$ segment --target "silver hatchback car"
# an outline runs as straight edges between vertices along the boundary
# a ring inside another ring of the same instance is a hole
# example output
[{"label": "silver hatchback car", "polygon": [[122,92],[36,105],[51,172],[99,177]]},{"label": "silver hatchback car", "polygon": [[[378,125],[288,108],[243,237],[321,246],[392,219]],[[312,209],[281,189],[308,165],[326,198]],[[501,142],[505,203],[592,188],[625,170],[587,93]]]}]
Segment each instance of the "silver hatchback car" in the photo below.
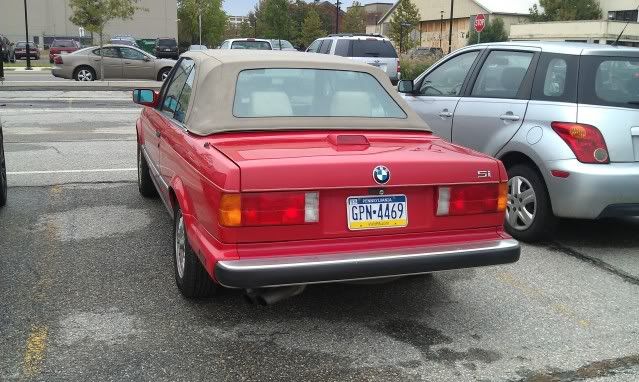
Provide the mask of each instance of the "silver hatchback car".
[{"label": "silver hatchback car", "polygon": [[[548,238],[555,230],[559,217],[589,219],[608,217],[639,216],[639,49],[579,43],[547,42],[511,42],[473,45],[459,50],[443,58],[414,81],[401,81],[398,88],[408,102],[440,137],[501,159],[507,168],[509,179],[509,194],[505,229],[516,238],[527,242]],[[497,178],[496,174],[481,172],[476,176]]]}]

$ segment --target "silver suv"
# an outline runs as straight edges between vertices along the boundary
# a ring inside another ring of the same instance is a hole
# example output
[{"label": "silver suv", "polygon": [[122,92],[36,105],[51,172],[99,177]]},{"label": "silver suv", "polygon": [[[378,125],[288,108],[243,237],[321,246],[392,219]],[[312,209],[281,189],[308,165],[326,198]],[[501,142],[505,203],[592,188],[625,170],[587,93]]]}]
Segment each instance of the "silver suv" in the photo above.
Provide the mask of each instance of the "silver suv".
[{"label": "silver suv", "polygon": [[364,62],[377,67],[384,71],[389,77],[392,83],[396,84],[399,79],[400,68],[398,56],[396,51],[389,39],[381,35],[371,34],[334,34],[327,37],[318,39],[309,45],[306,52],[319,53],[346,57],[357,61]]},{"label": "silver suv", "polygon": [[548,238],[554,231],[559,217],[591,219],[639,215],[639,49],[578,43],[528,42],[512,42],[474,45],[459,50],[443,58],[414,81],[401,81],[398,88],[406,100],[440,137],[501,159],[507,168],[510,180],[506,222],[506,228],[517,240],[532,241]]}]

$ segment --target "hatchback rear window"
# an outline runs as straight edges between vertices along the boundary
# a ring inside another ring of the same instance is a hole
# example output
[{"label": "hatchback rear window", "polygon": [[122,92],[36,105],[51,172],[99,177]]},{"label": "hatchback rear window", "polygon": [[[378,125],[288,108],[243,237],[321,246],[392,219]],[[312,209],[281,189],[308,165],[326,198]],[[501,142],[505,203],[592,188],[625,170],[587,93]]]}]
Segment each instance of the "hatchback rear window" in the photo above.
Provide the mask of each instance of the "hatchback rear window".
[{"label": "hatchback rear window", "polygon": [[582,59],[579,92],[579,102],[587,104],[633,108],[639,108],[639,57],[617,57],[585,56]]},{"label": "hatchback rear window", "polygon": [[264,41],[234,41],[231,46],[231,49],[236,49],[257,50],[272,50],[271,46],[268,42]]},{"label": "hatchback rear window", "polygon": [[177,45],[176,41],[172,39],[159,39],[158,44],[160,46],[173,46]]},{"label": "hatchback rear window", "polygon": [[394,48],[390,42],[385,40],[378,40],[375,39],[371,40],[352,40],[352,46],[351,57],[369,57],[392,58],[398,58],[397,54]]},{"label": "hatchback rear window", "polygon": [[308,69],[281,69],[254,69],[241,71],[237,81],[233,112],[236,117],[349,117],[372,118],[406,118],[406,114],[378,81],[371,75],[367,73],[351,71]]}]

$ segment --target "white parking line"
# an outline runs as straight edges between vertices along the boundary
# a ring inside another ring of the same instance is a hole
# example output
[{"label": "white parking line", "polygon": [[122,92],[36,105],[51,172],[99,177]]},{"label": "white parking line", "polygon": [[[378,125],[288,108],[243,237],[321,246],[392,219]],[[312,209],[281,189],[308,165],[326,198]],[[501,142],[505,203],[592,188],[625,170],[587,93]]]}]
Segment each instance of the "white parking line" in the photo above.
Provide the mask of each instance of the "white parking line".
[{"label": "white parking line", "polygon": [[137,168],[117,168],[115,169],[98,169],[76,170],[61,170],[39,171],[27,171],[7,172],[7,175],[23,175],[46,174],[52,174],[75,173],[94,173],[117,172],[128,172],[137,171]]}]

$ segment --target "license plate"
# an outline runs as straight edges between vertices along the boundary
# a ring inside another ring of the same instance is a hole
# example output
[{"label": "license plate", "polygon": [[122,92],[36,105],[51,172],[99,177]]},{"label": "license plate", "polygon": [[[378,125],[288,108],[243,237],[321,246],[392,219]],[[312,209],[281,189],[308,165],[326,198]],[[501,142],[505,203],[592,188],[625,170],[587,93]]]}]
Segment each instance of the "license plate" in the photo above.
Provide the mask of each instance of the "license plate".
[{"label": "license plate", "polygon": [[383,71],[386,71],[387,67],[387,64],[377,63],[368,63],[371,65],[379,68]]},{"label": "license plate", "polygon": [[68,54],[70,52],[66,51],[62,51],[61,54],[62,55]]},{"label": "license plate", "polygon": [[349,230],[357,230],[406,227],[408,223],[407,210],[407,199],[405,195],[390,195],[386,196],[370,196],[348,197],[347,202],[348,226]]},{"label": "license plate", "polygon": [[165,51],[169,52],[172,50],[170,49],[165,49]]}]

